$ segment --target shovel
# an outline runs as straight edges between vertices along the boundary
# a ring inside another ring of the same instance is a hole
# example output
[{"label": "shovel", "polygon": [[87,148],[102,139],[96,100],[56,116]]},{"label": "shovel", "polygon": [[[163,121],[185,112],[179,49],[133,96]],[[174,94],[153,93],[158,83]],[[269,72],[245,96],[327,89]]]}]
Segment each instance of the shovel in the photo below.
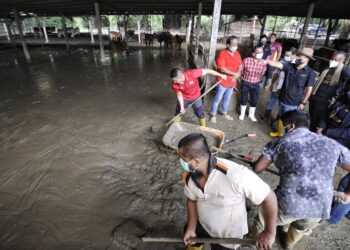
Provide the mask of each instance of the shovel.
[{"label": "shovel", "polygon": [[174,117],[168,122],[164,125],[167,127],[175,120],[179,117],[186,113],[188,110],[190,108],[197,102],[206,95],[213,89],[217,86],[222,82],[222,79],[217,82],[204,93],[199,97],[192,103],[186,107],[183,113],[180,112],[179,114]]}]

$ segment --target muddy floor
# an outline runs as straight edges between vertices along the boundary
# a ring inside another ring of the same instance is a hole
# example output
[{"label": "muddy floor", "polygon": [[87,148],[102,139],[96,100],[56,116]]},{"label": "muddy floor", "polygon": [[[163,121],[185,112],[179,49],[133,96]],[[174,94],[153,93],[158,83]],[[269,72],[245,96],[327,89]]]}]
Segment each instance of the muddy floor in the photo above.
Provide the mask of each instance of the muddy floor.
[{"label": "muddy floor", "polygon": [[[186,57],[184,50],[180,52],[165,49],[137,50],[117,55],[106,51],[107,63],[99,63],[98,50],[74,49],[69,55],[65,49],[31,48],[32,64],[25,64],[20,50],[15,53],[1,53],[0,65],[0,249],[183,249],[182,244],[142,244],[138,236],[180,236],[186,219],[185,198],[183,193],[182,172],[172,151],[162,145],[163,125],[174,113],[175,97],[170,88],[168,80],[169,69],[174,66],[185,66]],[[268,126],[255,124],[248,120],[240,122],[233,106],[231,112],[235,118],[231,123],[218,117],[218,123],[213,127],[224,131],[227,139],[249,132],[257,132],[257,138],[247,138],[226,146],[225,150],[258,156],[263,145],[270,140],[266,135]],[[350,249],[349,222],[345,218],[340,225],[332,226],[325,224],[316,229],[312,235],[302,240],[297,249]],[[277,177],[264,172],[261,177],[274,187],[278,181]],[[198,124],[190,111],[185,117],[185,121]],[[253,217],[255,208],[249,205],[249,215]],[[336,176],[337,181],[343,173],[339,171]],[[277,241],[276,249],[280,248]]]}]

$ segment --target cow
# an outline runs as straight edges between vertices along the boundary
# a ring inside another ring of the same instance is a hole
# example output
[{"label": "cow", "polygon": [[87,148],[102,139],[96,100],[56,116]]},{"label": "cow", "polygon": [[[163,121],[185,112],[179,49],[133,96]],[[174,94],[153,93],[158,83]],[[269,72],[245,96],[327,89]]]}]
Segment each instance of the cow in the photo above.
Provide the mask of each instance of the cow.
[{"label": "cow", "polygon": [[127,32],[129,40],[130,40],[134,37],[135,33],[135,31],[133,30],[127,30]]},{"label": "cow", "polygon": [[119,37],[122,41],[122,34],[120,32],[116,32],[112,31],[110,33],[109,31],[109,36],[111,41],[117,41]]},{"label": "cow", "polygon": [[182,35],[180,35],[176,34],[175,37],[176,46],[180,51],[182,42],[184,42],[186,40],[186,36]]},{"label": "cow", "polygon": [[57,37],[59,38],[63,38],[64,37],[64,33],[63,29],[57,29]]},{"label": "cow", "polygon": [[339,50],[345,51],[346,52],[350,52],[350,39],[335,39],[332,43],[334,49]]},{"label": "cow", "polygon": [[141,43],[143,43],[144,42],[147,48],[148,47],[153,46],[154,35],[152,34],[150,34],[143,32],[140,35]]},{"label": "cow", "polygon": [[156,32],[153,34],[155,38],[157,38],[158,41],[160,45],[161,48],[164,41],[164,45],[167,49],[168,48],[172,46],[172,37],[171,33],[167,31],[162,31],[164,32]]},{"label": "cow", "polygon": [[77,28],[72,28],[70,33],[72,38],[76,38],[74,37],[80,35],[80,31],[79,27],[75,27]]}]

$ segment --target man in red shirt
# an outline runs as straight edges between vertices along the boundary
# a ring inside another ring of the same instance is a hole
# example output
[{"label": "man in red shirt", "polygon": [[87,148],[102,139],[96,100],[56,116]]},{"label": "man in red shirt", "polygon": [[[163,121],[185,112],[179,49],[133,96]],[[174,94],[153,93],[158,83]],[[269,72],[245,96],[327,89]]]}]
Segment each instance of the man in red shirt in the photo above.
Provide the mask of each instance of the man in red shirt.
[{"label": "man in red shirt", "polygon": [[[219,77],[223,78],[225,80],[227,76],[210,69],[195,69],[184,71],[184,72],[177,68],[173,68],[170,73],[170,77],[172,81],[172,88],[177,95],[177,100],[176,111],[175,115],[185,112],[186,107],[191,104],[199,98],[201,94],[199,85],[198,78],[208,74]],[[195,113],[199,120],[201,126],[206,126],[204,111],[203,113],[202,102],[203,101],[199,100],[193,105],[193,109]],[[175,121],[181,121],[181,117],[180,117]]]},{"label": "man in red shirt", "polygon": [[216,116],[219,104],[223,96],[222,107],[222,113],[227,120],[233,120],[233,118],[227,114],[231,97],[234,89],[237,85],[237,80],[240,78],[243,65],[240,54],[237,50],[238,46],[238,41],[236,36],[230,36],[226,42],[226,49],[222,50],[217,57],[216,62],[218,70],[228,76],[227,79],[222,81],[218,86],[216,90],[216,94],[211,108],[211,122],[216,124]]},{"label": "man in red shirt", "polygon": [[257,121],[255,117],[255,112],[258,100],[260,88],[260,83],[266,71],[267,66],[266,65],[266,61],[262,60],[263,54],[263,49],[262,45],[259,45],[254,48],[253,56],[248,58],[244,59],[243,63],[244,67],[243,72],[241,79],[242,79],[241,88],[241,112],[238,120],[244,120],[246,110],[248,98],[248,94],[250,94],[250,100],[249,117],[253,122]]}]

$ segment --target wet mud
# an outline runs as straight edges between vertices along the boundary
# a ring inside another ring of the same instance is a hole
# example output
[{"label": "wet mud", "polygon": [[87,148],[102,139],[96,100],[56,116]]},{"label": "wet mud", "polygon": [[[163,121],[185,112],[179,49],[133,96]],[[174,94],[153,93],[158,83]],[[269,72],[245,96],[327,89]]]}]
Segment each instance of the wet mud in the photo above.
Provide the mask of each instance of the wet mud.
[{"label": "wet mud", "polygon": [[[175,98],[168,83],[168,71],[173,66],[185,66],[186,54],[169,49],[136,50],[118,55],[106,52],[107,62],[102,64],[99,60],[98,50],[82,49],[71,50],[70,56],[64,49],[31,49],[33,63],[25,64],[20,51],[1,55],[0,68],[1,81],[0,86],[0,249],[183,249],[182,244],[144,244],[139,240],[142,235],[180,237],[186,220],[185,198],[183,193],[182,172],[176,155],[161,143],[165,131],[150,129],[164,124],[174,114]],[[261,148],[269,139],[266,134],[269,127],[252,123],[247,119],[240,122],[234,108],[229,112],[236,118],[231,123],[218,116],[218,123],[211,127],[224,131],[227,140],[249,132],[257,132],[257,138],[245,138],[223,147],[235,153],[259,156]],[[350,241],[348,234],[350,227],[349,221],[345,219],[337,226],[322,225],[310,236],[304,239],[295,249],[349,249]],[[260,176],[274,188],[278,182],[277,177],[266,172]],[[187,122],[198,124],[191,110],[183,119]],[[250,205],[249,215],[254,216],[255,207]],[[336,181],[345,173],[337,170]]]}]

